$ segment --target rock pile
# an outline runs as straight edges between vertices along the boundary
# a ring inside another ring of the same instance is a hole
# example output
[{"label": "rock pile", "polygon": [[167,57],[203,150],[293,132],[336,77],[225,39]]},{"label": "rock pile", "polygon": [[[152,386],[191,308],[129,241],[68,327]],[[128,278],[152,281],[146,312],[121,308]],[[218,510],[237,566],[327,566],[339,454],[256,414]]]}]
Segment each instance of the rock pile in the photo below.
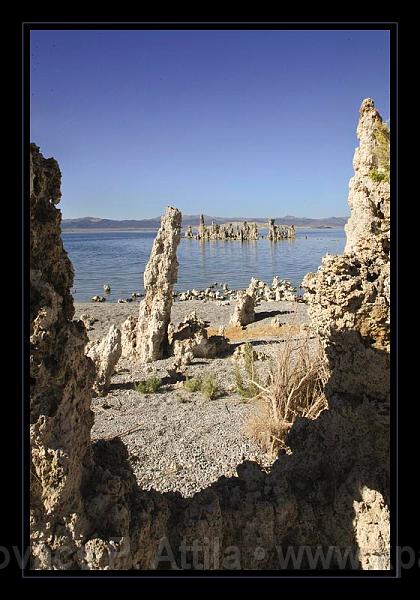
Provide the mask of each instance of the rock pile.
[{"label": "rock pile", "polygon": [[[296,290],[289,281],[280,278],[275,275],[271,286],[260,280],[253,278],[258,283],[253,291],[257,303],[261,301],[295,301],[299,298],[296,295]],[[217,284],[213,284],[207,288],[198,290],[194,289],[179,293],[174,293],[174,298],[178,301],[194,300],[228,302],[238,300],[239,296],[243,295],[244,290],[232,290],[228,288],[227,284],[220,285],[218,290]]]},{"label": "rock pile", "polygon": [[231,326],[244,326],[255,321],[255,306],[262,301],[296,301],[295,289],[288,281],[283,280],[276,276],[273,280],[271,288],[264,282],[252,277],[249,287],[244,291],[239,291],[236,296],[237,302],[235,309],[230,322]]},{"label": "rock pile", "polygon": [[242,327],[254,322],[255,318],[255,305],[256,295],[255,283],[258,284],[258,280],[253,278],[250,285],[247,290],[238,292],[237,297],[237,302],[233,313],[230,320],[230,325]]},{"label": "rock pile", "polygon": [[206,324],[203,320],[199,319],[195,311],[185,317],[176,327],[172,323],[168,330],[168,337],[175,360],[175,367],[184,367],[192,362],[194,357],[201,358],[214,358],[224,353],[229,349],[229,345],[226,339],[222,336],[214,336],[208,337],[206,328]]}]

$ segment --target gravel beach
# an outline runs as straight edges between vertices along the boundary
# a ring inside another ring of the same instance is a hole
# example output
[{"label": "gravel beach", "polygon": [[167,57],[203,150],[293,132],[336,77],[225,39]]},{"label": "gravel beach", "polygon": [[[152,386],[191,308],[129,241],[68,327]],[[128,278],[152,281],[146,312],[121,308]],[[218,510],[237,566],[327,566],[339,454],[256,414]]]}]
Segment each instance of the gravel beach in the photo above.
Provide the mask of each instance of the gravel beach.
[{"label": "gravel beach", "polygon": [[[206,399],[201,392],[188,392],[181,381],[173,381],[166,370],[172,366],[173,357],[147,364],[135,363],[121,357],[107,394],[93,399],[92,404],[96,420],[91,434],[94,439],[107,439],[119,435],[127,447],[134,472],[141,488],[162,491],[177,491],[187,497],[207,487],[223,475],[232,476],[236,474],[236,467],[245,460],[255,460],[263,467],[269,467],[271,458],[245,435],[244,429],[248,420],[256,409],[255,402],[243,399],[237,392],[235,385],[235,364],[230,353],[222,358],[208,359],[196,358],[188,368],[187,376],[195,377],[209,374],[217,381],[221,396],[213,400]],[[216,333],[224,326],[232,353],[239,344],[249,341],[269,359],[256,362],[258,372],[264,377],[285,335],[301,336],[309,322],[306,305],[300,302],[262,301],[256,308],[256,321],[243,328],[229,328],[228,324],[235,304],[223,305],[217,301],[174,301],[171,314],[172,322],[176,324],[193,311],[208,324],[209,334]],[[89,340],[101,339],[113,324],[119,328],[128,315],[138,315],[139,301],[129,303],[75,303],[75,319],[86,313],[97,320],[88,331]],[[142,394],[132,389],[135,383],[154,374],[164,382],[158,393]],[[271,323],[276,316],[280,317],[280,325]]]}]

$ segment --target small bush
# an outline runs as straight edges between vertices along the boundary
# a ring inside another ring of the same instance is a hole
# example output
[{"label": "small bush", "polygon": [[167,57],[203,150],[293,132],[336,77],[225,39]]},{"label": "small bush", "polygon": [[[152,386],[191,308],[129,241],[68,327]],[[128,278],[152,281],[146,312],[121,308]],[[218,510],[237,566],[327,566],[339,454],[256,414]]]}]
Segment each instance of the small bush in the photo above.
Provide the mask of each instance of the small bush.
[{"label": "small bush", "polygon": [[212,400],[220,396],[222,391],[217,382],[212,375],[207,374],[202,378],[193,378],[189,379],[184,382],[184,388],[191,392],[196,392],[200,391],[207,399]]},{"label": "small bush", "polygon": [[258,395],[260,390],[254,382],[259,383],[256,375],[254,363],[254,353],[252,344],[246,343],[244,347],[244,366],[247,379],[249,383],[245,384],[240,368],[237,366],[235,370],[235,374],[236,388],[239,394],[245,399],[251,399]]},{"label": "small bush", "polygon": [[203,377],[200,389],[203,394],[207,399],[212,400],[218,397],[221,391],[215,379],[210,375],[208,374]]},{"label": "small bush", "polygon": [[153,376],[145,380],[140,381],[134,384],[134,390],[139,393],[143,394],[154,393],[158,392],[158,391],[162,385],[162,380],[156,377],[157,376]]},{"label": "small bush", "polygon": [[377,170],[372,170],[369,174],[370,177],[373,181],[378,182],[385,181],[389,183],[390,182],[390,178],[389,173],[381,172]]},{"label": "small bush", "polygon": [[184,383],[184,388],[191,392],[196,392],[200,391],[202,383],[201,379],[199,378],[190,378],[192,379],[187,379]]},{"label": "small bush", "polygon": [[378,160],[378,169],[372,169],[369,175],[373,181],[378,182],[385,181],[390,182],[390,131],[386,123],[380,123],[375,131],[375,138],[377,142],[376,151],[376,156]]}]

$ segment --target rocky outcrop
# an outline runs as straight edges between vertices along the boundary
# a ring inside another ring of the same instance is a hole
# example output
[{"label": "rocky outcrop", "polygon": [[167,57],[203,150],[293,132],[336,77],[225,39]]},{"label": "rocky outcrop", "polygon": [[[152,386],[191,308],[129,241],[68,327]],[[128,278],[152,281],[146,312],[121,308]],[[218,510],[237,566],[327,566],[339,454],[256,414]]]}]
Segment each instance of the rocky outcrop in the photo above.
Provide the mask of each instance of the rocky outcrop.
[{"label": "rocky outcrop", "polygon": [[294,225],[289,226],[287,225],[275,225],[275,219],[269,219],[268,226],[267,239],[271,241],[276,241],[293,238],[296,236],[296,233]]},{"label": "rocky outcrop", "polygon": [[129,316],[121,325],[121,356],[124,358],[136,358],[137,331],[138,321],[138,317],[133,316]]},{"label": "rocky outcrop", "polygon": [[[234,223],[219,224],[212,222],[210,226],[206,226],[205,222],[204,215],[200,215],[199,225],[196,234],[194,234],[192,227],[188,226],[184,236],[189,239],[208,240],[215,240],[254,241],[258,240],[260,236],[257,223],[250,223],[246,222],[233,224]],[[270,219],[268,223],[268,231],[267,238],[271,241],[277,241],[296,237],[295,225],[287,226],[275,225],[275,219]]]},{"label": "rocky outcrop", "polygon": [[326,390],[328,395],[340,408],[345,404],[348,420],[355,420],[355,415],[364,411],[370,414],[370,421],[361,425],[367,438],[372,439],[375,431],[376,442],[374,452],[376,464],[366,464],[362,439],[355,446],[355,454],[364,466],[359,466],[360,499],[354,504],[356,535],[360,549],[360,560],[363,568],[374,568],[379,559],[389,566],[389,440],[390,298],[389,294],[390,260],[390,182],[378,176],[383,158],[382,149],[377,139],[381,139],[383,125],[382,120],[371,99],[365,99],[361,106],[357,133],[360,143],[355,152],[353,163],[355,172],[349,187],[349,204],[352,212],[346,229],[347,241],[344,254],[340,256],[326,255],[317,273],[307,275],[303,281],[312,326],[318,333],[324,346],[331,374]]},{"label": "rocky outcrop", "polygon": [[350,181],[348,201],[351,211],[351,215],[345,227],[347,238],[345,254],[363,251],[371,253],[375,245],[377,251],[389,256],[390,224],[390,195],[389,172],[389,130],[376,109],[373,100],[369,98],[363,101],[360,110],[360,118],[357,129],[357,135],[360,143],[354,154],[353,165],[355,173]]},{"label": "rocky outcrop", "polygon": [[226,224],[219,224],[212,222],[210,226],[205,225],[204,215],[200,215],[200,220],[197,232],[198,233],[194,235],[191,225],[188,227],[184,237],[202,240],[225,240],[248,241],[254,241],[259,239],[258,227],[256,223],[248,223],[245,221],[242,223],[235,224],[230,223]]},{"label": "rocky outcrop", "polygon": [[242,327],[254,322],[255,318],[255,296],[252,288],[251,290],[238,291],[237,298],[237,302],[233,313],[230,320],[230,325]]},{"label": "rocky outcrop", "polygon": [[191,363],[194,358],[214,358],[223,354],[229,349],[229,345],[226,339],[222,336],[208,336],[206,328],[206,323],[198,317],[195,311],[185,317],[176,327],[171,324],[168,330],[168,338],[175,361],[176,366],[184,367]]},{"label": "rocky outcrop", "polygon": [[168,336],[167,331],[170,320],[171,309],[173,300],[173,287],[177,280],[178,264],[176,252],[180,240],[181,214],[176,208],[168,207],[165,214],[161,220],[161,225],[154,242],[149,260],[144,273],[144,284],[146,295],[140,306],[137,330],[136,353],[140,361],[149,362],[160,359],[164,356],[168,349]]},{"label": "rocky outcrop", "polygon": [[334,374],[329,384],[331,393],[346,393],[350,390],[356,395],[386,400],[389,396],[389,385],[390,315],[389,279],[390,274],[390,187],[387,181],[374,181],[371,176],[372,168],[378,166],[376,132],[382,125],[382,120],[371,99],[367,99],[362,102],[357,132],[361,145],[355,150],[354,162],[355,176],[350,180],[349,203],[352,212],[346,229],[347,241],[344,254],[340,256],[326,255],[317,273],[307,275],[302,285],[307,289],[306,297],[313,326],[317,329],[324,343],[329,364]]},{"label": "rocky outcrop", "polygon": [[121,331],[114,326],[116,325],[111,325],[107,335],[101,341],[96,343],[90,347],[87,356],[92,359],[96,370],[96,375],[93,388],[98,394],[102,394],[107,391],[111,381],[111,377],[114,371],[122,352],[121,343]]},{"label": "rocky outcrop", "polygon": [[[95,371],[93,363],[83,352],[88,340],[83,322],[73,320],[74,308],[70,291],[73,281],[73,269],[61,240],[61,212],[55,207],[61,198],[60,186],[61,174],[55,159],[44,159],[36,145],[31,144],[30,151],[30,423],[31,461],[30,514],[31,569],[53,569],[94,568],[102,562],[100,558],[120,549],[122,541],[129,542],[128,529],[124,530],[124,541],[120,535],[116,507],[121,512],[127,510],[126,495],[131,485],[129,481],[122,487],[112,487],[110,471],[94,461],[101,454],[90,443],[90,432],[93,422],[93,414],[90,408]],[[108,526],[106,534],[99,536],[98,523]],[[98,496],[96,485],[102,489]],[[120,559],[120,566],[128,564]],[[91,512],[95,513],[94,520],[90,516]],[[93,471],[96,479],[92,481]],[[92,500],[95,506],[92,512]]]},{"label": "rocky outcrop", "polygon": [[194,235],[193,230],[191,225],[188,225],[188,226],[185,232],[184,237],[191,239],[195,238],[194,237]]}]

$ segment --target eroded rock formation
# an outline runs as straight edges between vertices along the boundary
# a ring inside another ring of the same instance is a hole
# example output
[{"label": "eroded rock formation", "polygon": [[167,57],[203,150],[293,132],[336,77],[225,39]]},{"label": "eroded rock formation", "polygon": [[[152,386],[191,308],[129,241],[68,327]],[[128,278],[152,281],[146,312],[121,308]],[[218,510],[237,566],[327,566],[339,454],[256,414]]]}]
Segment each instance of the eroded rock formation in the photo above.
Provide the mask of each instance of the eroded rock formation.
[{"label": "eroded rock formation", "polygon": [[[259,231],[257,223],[250,223],[246,222],[233,224],[234,223],[219,224],[212,222],[210,226],[206,226],[205,222],[204,215],[200,215],[199,225],[196,234],[194,234],[192,226],[188,226],[184,236],[189,239],[208,240],[224,240],[247,241],[257,241],[260,237]],[[268,223],[268,228],[267,239],[271,241],[276,241],[294,238],[296,234],[294,225],[276,225],[274,219],[270,219]]]},{"label": "eroded rock formation", "polygon": [[302,284],[307,289],[306,297],[313,326],[317,329],[326,347],[326,353],[334,375],[330,383],[331,393],[346,393],[350,390],[356,395],[385,399],[389,397],[389,380],[383,375],[389,371],[390,331],[390,299],[389,295],[390,257],[390,187],[387,181],[373,181],[371,174],[377,163],[376,131],[382,127],[382,120],[371,99],[367,99],[362,103],[357,133],[361,143],[355,152],[353,163],[355,174],[350,182],[349,201],[351,215],[346,229],[347,241],[344,254],[340,256],[327,255],[323,258],[322,265],[316,274],[308,274]]},{"label": "eroded rock formation", "polygon": [[111,325],[107,335],[101,340],[92,345],[87,352],[87,356],[92,359],[95,366],[96,374],[93,389],[99,394],[103,394],[108,388],[111,381],[111,377],[114,371],[122,352],[121,341],[121,331],[114,326],[116,325]]},{"label": "eroded rock formation", "polygon": [[355,152],[353,163],[355,174],[350,182],[349,199],[351,214],[346,230],[347,240],[344,254],[340,256],[326,255],[317,273],[307,275],[304,281],[312,326],[320,335],[332,375],[327,385],[328,394],[337,404],[341,413],[341,404],[346,404],[348,419],[354,421],[358,413],[370,413],[370,421],[362,426],[367,438],[372,438],[371,432],[376,431],[376,444],[372,451],[377,463],[373,464],[357,448],[357,455],[360,462],[358,480],[362,498],[355,503],[355,524],[363,568],[373,568],[379,556],[387,564],[389,549],[389,517],[388,420],[390,385],[389,379],[390,357],[390,299],[389,295],[390,259],[390,195],[389,176],[378,177],[383,156],[379,141],[384,127],[382,120],[371,99],[365,99],[361,106],[357,135],[361,143]]},{"label": "eroded rock formation", "polygon": [[189,225],[185,233],[185,237],[192,239],[207,240],[225,240],[248,241],[254,241],[259,239],[258,227],[256,223],[248,223],[245,221],[242,223],[234,224],[230,223],[226,224],[218,224],[213,221],[210,226],[206,226],[205,223],[204,215],[200,215],[200,219],[198,229],[196,234],[194,234],[192,227]]},{"label": "eroded rock formation", "polygon": [[173,287],[177,280],[178,264],[176,253],[180,239],[181,213],[176,208],[168,207],[165,214],[161,220],[161,225],[154,242],[149,260],[144,273],[144,284],[146,295],[140,306],[137,330],[136,353],[141,362],[150,362],[162,358],[168,349],[168,335],[167,331],[170,320],[171,309],[173,300]]},{"label": "eroded rock formation", "polygon": [[135,358],[136,356],[137,330],[138,322],[138,317],[133,316],[129,316],[121,325],[121,356],[124,358]]},{"label": "eroded rock formation", "polygon": [[275,225],[275,219],[269,219],[268,226],[267,239],[271,241],[276,241],[293,238],[296,236],[296,233],[294,225],[289,226],[287,225]]},{"label": "eroded rock formation", "polygon": [[237,294],[237,300],[234,311],[230,320],[230,325],[243,327],[255,321],[255,286],[251,283],[248,289],[244,291],[239,291]]},{"label": "eroded rock formation", "polygon": [[194,311],[185,317],[176,327],[171,324],[168,330],[168,337],[175,360],[175,365],[184,367],[192,362],[193,358],[213,358],[226,352],[229,347],[227,340],[222,336],[208,336],[205,322],[197,316],[196,312]]},{"label": "eroded rock formation", "polygon": [[[31,144],[30,153],[30,372],[31,379],[30,404],[31,476],[30,507],[31,567],[37,569],[97,568],[101,561],[100,557],[120,548],[121,539],[115,513],[116,506],[126,510],[125,496],[130,484],[117,488],[108,487],[111,474],[94,461],[95,451],[90,442],[90,432],[93,422],[93,414],[90,408],[95,371],[93,363],[83,352],[88,339],[82,321],[73,321],[74,309],[70,291],[73,280],[73,269],[61,240],[61,214],[55,205],[60,201],[60,171],[55,159],[45,159],[35,144]],[[89,517],[91,496],[95,496],[95,485],[103,486],[101,494],[95,497],[95,521]],[[104,525],[108,521],[107,533],[101,537],[97,525],[102,520]],[[125,542],[129,541],[128,530],[124,530]],[[92,472],[96,473],[96,485],[92,483]],[[105,508],[109,514],[104,517]]]}]

